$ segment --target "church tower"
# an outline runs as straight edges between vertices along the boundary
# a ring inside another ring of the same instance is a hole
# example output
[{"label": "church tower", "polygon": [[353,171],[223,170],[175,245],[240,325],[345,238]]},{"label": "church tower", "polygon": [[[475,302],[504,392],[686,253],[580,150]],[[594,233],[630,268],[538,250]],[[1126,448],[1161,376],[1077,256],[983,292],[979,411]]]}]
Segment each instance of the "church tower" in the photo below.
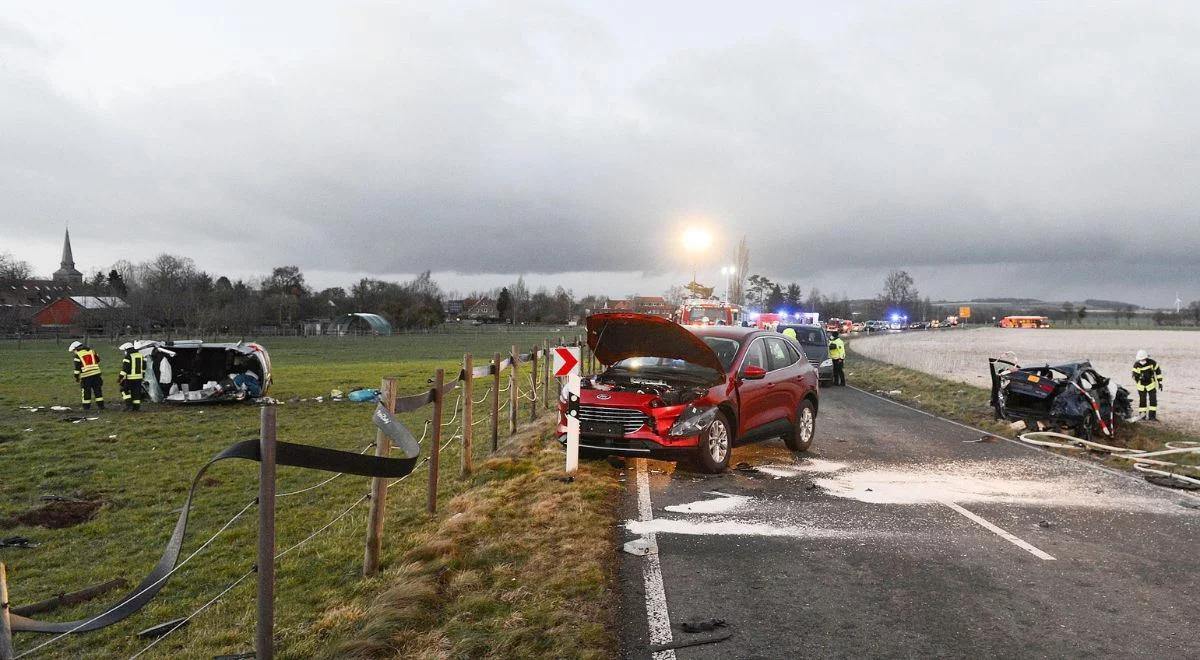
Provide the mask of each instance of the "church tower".
[{"label": "church tower", "polygon": [[79,285],[83,284],[83,277],[82,273],[75,269],[68,227],[65,234],[60,268],[54,272],[52,277],[53,281],[61,283]]}]

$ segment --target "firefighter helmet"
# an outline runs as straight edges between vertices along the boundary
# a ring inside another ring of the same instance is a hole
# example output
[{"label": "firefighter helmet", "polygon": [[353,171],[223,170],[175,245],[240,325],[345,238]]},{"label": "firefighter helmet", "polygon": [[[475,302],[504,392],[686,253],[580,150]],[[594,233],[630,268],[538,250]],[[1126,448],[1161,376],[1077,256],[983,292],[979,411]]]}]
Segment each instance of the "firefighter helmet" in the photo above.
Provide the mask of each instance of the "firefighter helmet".
[{"label": "firefighter helmet", "polygon": [[83,343],[79,341],[73,341],[68,348],[68,352],[72,353],[76,351],[83,346]]}]

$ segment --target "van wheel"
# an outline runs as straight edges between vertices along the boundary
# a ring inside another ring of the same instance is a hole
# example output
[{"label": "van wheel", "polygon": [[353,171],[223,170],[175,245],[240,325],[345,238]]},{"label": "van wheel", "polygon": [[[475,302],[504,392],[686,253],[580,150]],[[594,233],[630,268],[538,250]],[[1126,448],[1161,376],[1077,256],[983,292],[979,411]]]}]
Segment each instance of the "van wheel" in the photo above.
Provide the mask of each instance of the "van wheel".
[{"label": "van wheel", "polygon": [[806,399],[800,405],[797,411],[796,420],[791,433],[785,439],[788,448],[797,452],[805,452],[811,447],[815,434],[815,412],[812,402]]},{"label": "van wheel", "polygon": [[708,473],[719,473],[727,470],[731,456],[733,436],[727,417],[722,413],[718,413],[710,425],[701,436],[697,452],[697,462],[701,471]]}]

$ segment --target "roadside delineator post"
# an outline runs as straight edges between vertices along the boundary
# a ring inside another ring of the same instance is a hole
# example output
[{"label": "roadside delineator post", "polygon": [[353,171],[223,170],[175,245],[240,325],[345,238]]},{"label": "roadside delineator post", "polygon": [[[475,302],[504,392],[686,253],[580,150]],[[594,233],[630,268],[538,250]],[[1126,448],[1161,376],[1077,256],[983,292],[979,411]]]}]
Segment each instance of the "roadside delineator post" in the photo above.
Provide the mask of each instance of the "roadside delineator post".
[{"label": "roadside delineator post", "polygon": [[10,613],[10,606],[7,587],[6,574],[6,565],[0,561],[0,660],[12,660],[15,656],[15,651],[12,642],[12,636]]},{"label": "roadside delineator post", "polygon": [[473,426],[474,422],[473,397],[473,355],[467,352],[463,359],[463,423],[460,477],[465,477],[473,473]]},{"label": "roadside delineator post", "polygon": [[568,474],[575,472],[578,468],[580,433],[580,421],[577,416],[578,403],[581,384],[581,376],[576,372],[566,377],[567,384],[568,400],[574,403],[572,413],[567,415],[567,434],[565,470]]},{"label": "roadside delineator post", "polygon": [[501,365],[500,352],[494,353],[492,368],[493,376],[492,384],[491,417],[491,451],[495,452],[498,448],[499,410],[499,401],[501,374]]},{"label": "roadside delineator post", "polygon": [[256,659],[265,660],[273,659],[273,624],[275,533],[276,441],[276,408],[267,404],[260,411],[260,477],[258,501],[259,517],[257,560],[257,613],[255,647]]},{"label": "roadside delineator post", "polygon": [[436,513],[437,507],[437,499],[443,407],[443,400],[444,370],[439,368],[435,372],[433,396],[433,406],[432,439],[430,449],[428,499],[427,509],[430,514]]},{"label": "roadside delineator post", "polygon": [[[368,521],[363,572],[364,576],[373,576],[379,571],[382,531],[384,526],[387,483],[384,478],[374,477],[371,482],[370,495],[371,499]],[[388,411],[394,413],[397,391],[397,382],[395,378],[385,378],[381,381],[380,394],[380,401]],[[375,447],[375,456],[386,457],[390,454],[391,439],[380,429],[376,434]]]}]

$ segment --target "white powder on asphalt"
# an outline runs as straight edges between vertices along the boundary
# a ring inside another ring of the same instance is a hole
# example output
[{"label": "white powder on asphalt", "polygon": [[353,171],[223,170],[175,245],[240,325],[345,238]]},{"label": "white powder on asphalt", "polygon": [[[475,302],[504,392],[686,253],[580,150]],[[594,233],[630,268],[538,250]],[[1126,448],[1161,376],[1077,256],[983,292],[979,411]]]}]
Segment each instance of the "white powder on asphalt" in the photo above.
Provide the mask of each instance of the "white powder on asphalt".
[{"label": "white powder on asphalt", "polygon": [[808,473],[833,473],[844,469],[848,466],[844,463],[815,458],[810,458],[801,463],[793,464],[776,464],[755,466],[760,471],[771,476],[782,477],[793,477]]},{"label": "white powder on asphalt", "polygon": [[859,538],[865,535],[861,532],[854,532],[821,528],[777,525],[733,519],[696,521],[664,519],[660,518],[648,521],[627,521],[625,527],[632,533],[641,535],[649,532],[673,534],[709,536],[726,536],[730,535],[772,537],[815,538]]},{"label": "white powder on asphalt", "polygon": [[684,504],[664,506],[664,510],[671,512],[682,513],[716,514],[732,512],[742,507],[751,501],[750,497],[726,494],[717,492],[708,493],[717,497],[713,499],[703,500]]},{"label": "white powder on asphalt", "polygon": [[834,496],[870,503],[891,504],[922,504],[942,502],[969,503],[1002,503],[1041,506],[1096,508],[1181,513],[1181,509],[1159,498],[1136,495],[1106,489],[1105,493],[1095,493],[1098,485],[1094,479],[1071,478],[1059,476],[1036,478],[1040,465],[1019,461],[975,461],[944,464],[938,468],[918,467],[892,467],[850,471],[814,480],[817,486]]}]

